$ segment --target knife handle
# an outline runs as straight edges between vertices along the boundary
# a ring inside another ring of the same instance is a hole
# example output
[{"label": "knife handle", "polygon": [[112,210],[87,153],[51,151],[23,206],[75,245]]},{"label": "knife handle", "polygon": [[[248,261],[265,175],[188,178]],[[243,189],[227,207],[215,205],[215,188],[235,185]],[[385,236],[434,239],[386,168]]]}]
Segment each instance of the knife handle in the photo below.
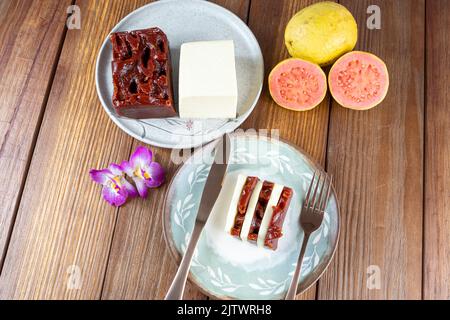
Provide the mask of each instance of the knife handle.
[{"label": "knife handle", "polygon": [[196,221],[185,253],[182,259],[175,277],[165,297],[165,300],[182,300],[186,282],[190,267],[192,259],[199,237],[203,228],[205,224],[204,222]]}]

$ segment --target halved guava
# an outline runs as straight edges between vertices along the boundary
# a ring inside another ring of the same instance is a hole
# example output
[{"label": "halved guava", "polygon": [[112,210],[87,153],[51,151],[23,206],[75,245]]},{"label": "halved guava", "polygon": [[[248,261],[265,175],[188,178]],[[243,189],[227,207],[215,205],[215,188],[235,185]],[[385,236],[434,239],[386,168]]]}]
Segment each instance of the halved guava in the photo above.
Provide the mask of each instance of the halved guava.
[{"label": "halved guava", "polygon": [[357,110],[366,110],[374,107],[383,101],[387,93],[389,85],[389,77],[387,68],[384,62],[376,56],[370,53],[359,51],[354,51],[346,54],[339,58],[332,67],[329,73],[328,80],[330,91],[333,97],[338,103],[344,107]]},{"label": "halved guava", "polygon": [[297,111],[304,111],[309,110],[317,106],[324,98],[326,94],[327,88],[326,76],[322,69],[317,65],[308,61],[296,58],[291,58],[283,61],[274,67],[269,76],[269,91],[274,101],[279,105],[285,108]]}]

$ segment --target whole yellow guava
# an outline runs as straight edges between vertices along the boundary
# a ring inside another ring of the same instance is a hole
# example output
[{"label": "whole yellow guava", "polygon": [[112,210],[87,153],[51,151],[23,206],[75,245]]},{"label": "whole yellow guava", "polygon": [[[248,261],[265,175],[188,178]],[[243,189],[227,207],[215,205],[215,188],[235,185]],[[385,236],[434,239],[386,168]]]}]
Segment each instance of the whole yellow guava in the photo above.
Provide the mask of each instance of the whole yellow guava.
[{"label": "whole yellow guava", "polygon": [[285,43],[289,52],[292,57],[304,59],[323,66],[329,65],[346,52],[350,51],[355,47],[357,39],[357,25],[355,20],[351,13],[342,5],[332,2],[319,2],[303,9],[290,19],[285,31]]}]

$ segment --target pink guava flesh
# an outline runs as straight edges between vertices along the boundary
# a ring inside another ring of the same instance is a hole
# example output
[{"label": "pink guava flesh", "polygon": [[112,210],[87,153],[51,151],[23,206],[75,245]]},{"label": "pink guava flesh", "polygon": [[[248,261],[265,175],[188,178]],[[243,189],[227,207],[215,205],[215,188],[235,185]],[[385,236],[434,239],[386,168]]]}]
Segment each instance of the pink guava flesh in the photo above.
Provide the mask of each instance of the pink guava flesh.
[{"label": "pink guava flesh", "polygon": [[269,75],[269,89],[272,97],[277,104],[288,109],[299,111],[309,110],[318,105],[324,98],[327,90],[326,77],[323,71],[319,66],[307,61],[299,59],[292,58],[283,61],[276,66]]},{"label": "pink guava flesh", "polygon": [[372,54],[364,52],[355,51],[346,54],[336,61],[329,73],[329,85],[331,93],[334,99],[341,105],[348,108],[359,110],[369,109],[379,104],[386,96],[389,84],[389,78],[386,66],[379,58]]}]

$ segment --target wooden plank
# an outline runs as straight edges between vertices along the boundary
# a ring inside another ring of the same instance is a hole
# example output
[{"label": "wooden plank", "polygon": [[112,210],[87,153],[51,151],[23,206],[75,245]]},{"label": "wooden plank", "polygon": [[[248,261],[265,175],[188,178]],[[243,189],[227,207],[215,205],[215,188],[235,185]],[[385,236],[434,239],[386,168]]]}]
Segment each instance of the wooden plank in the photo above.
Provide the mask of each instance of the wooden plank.
[{"label": "wooden plank", "polygon": [[[137,199],[120,209],[117,221],[102,294],[102,299],[162,299],[167,291],[176,272],[176,265],[164,240],[162,226],[163,202],[168,183],[151,191],[146,200]],[[171,150],[151,147],[156,161],[160,162],[165,168],[169,182],[177,167],[170,160]],[[184,297],[188,299],[202,299],[206,298],[192,284],[188,283]],[[141,143],[135,141],[132,144],[132,151]]]},{"label": "wooden plank", "polygon": [[36,132],[39,128],[42,112],[45,107],[45,102],[48,88],[53,76],[53,69],[56,64],[60,45],[64,36],[64,22],[66,15],[66,9],[71,1],[31,1],[27,0],[15,1],[6,0],[0,2],[0,69],[0,197],[0,262],[0,271],[7,248],[10,231],[14,223],[15,214],[22,190],[35,140]]},{"label": "wooden plank", "polygon": [[295,112],[280,107],[271,99],[267,84],[267,77],[274,66],[284,59],[290,57],[284,44],[284,31],[288,22],[294,14],[303,8],[317,1],[305,0],[286,0],[280,1],[259,0],[252,1],[249,20],[249,25],[259,42],[263,53],[265,68],[265,81],[260,100],[254,111],[244,124],[242,128],[269,129],[279,129],[280,137],[286,139],[302,148],[324,166],[325,160],[329,109],[329,96],[316,108],[307,112]]},{"label": "wooden plank", "polygon": [[[124,16],[147,1],[85,1],[78,2],[82,13],[81,30],[69,30],[59,62],[28,175],[0,281],[0,298],[75,298],[92,299],[100,297],[117,211],[101,199],[99,186],[91,182],[88,173],[90,168],[100,168],[128,157],[132,139],[115,126],[100,106],[95,89],[94,70],[96,58],[103,40],[115,24]],[[77,271],[80,271],[80,285],[77,290]]]},{"label": "wooden plank", "polygon": [[[332,264],[320,282],[319,299],[421,299],[422,266],[423,160],[424,62],[424,1],[393,1],[371,0],[356,1],[342,0],[343,4],[354,14],[359,26],[359,38],[357,49],[373,52],[385,61],[390,73],[390,89],[385,101],[375,109],[357,112],[343,108],[334,102],[331,111],[327,165],[328,171],[333,174],[341,206],[342,227],[339,246]],[[378,5],[381,10],[381,30],[369,30],[366,26],[368,5]],[[376,277],[372,272],[379,266],[380,288],[376,289]],[[367,286],[367,279],[374,281]]]},{"label": "wooden plank", "polygon": [[[163,238],[162,221],[162,210],[164,196],[168,185],[166,183],[163,187],[153,190],[146,201],[135,201],[120,209],[108,266],[102,299],[162,299],[166,293],[176,272],[176,266]],[[249,0],[216,0],[215,2],[227,8],[237,14],[244,22],[247,18]],[[177,167],[170,159],[171,150],[151,147],[157,160],[167,168],[167,178],[169,182]],[[202,299],[206,297],[193,285],[188,283],[184,297],[186,299]],[[140,143],[134,140],[132,146],[133,151]]]},{"label": "wooden plank", "polygon": [[[278,106],[271,98],[265,82],[263,91],[259,102],[254,111],[244,124],[242,128],[269,129],[278,129],[280,137],[294,143],[302,148],[323,166],[325,163],[330,98],[328,95],[320,105],[311,111],[305,112],[297,112],[284,109]],[[282,60],[289,57],[287,50],[284,44],[284,30],[291,17],[301,9],[317,1],[308,1],[302,0],[298,1],[286,0],[282,1],[262,0],[252,1],[249,20],[249,25],[260,43],[264,58],[266,81],[267,76],[275,65]],[[296,298],[300,299],[315,299],[315,285]]]},{"label": "wooden plank", "polygon": [[426,116],[425,133],[425,202],[424,231],[424,264],[423,295],[424,299],[450,299],[450,265],[448,257],[450,256],[450,221],[449,217],[450,209],[450,147],[449,143],[450,131],[450,115],[449,111],[450,101],[450,78],[448,74],[450,67],[450,19],[448,15],[450,11],[450,2],[444,0],[427,2],[426,18],[427,28],[427,56]]}]

